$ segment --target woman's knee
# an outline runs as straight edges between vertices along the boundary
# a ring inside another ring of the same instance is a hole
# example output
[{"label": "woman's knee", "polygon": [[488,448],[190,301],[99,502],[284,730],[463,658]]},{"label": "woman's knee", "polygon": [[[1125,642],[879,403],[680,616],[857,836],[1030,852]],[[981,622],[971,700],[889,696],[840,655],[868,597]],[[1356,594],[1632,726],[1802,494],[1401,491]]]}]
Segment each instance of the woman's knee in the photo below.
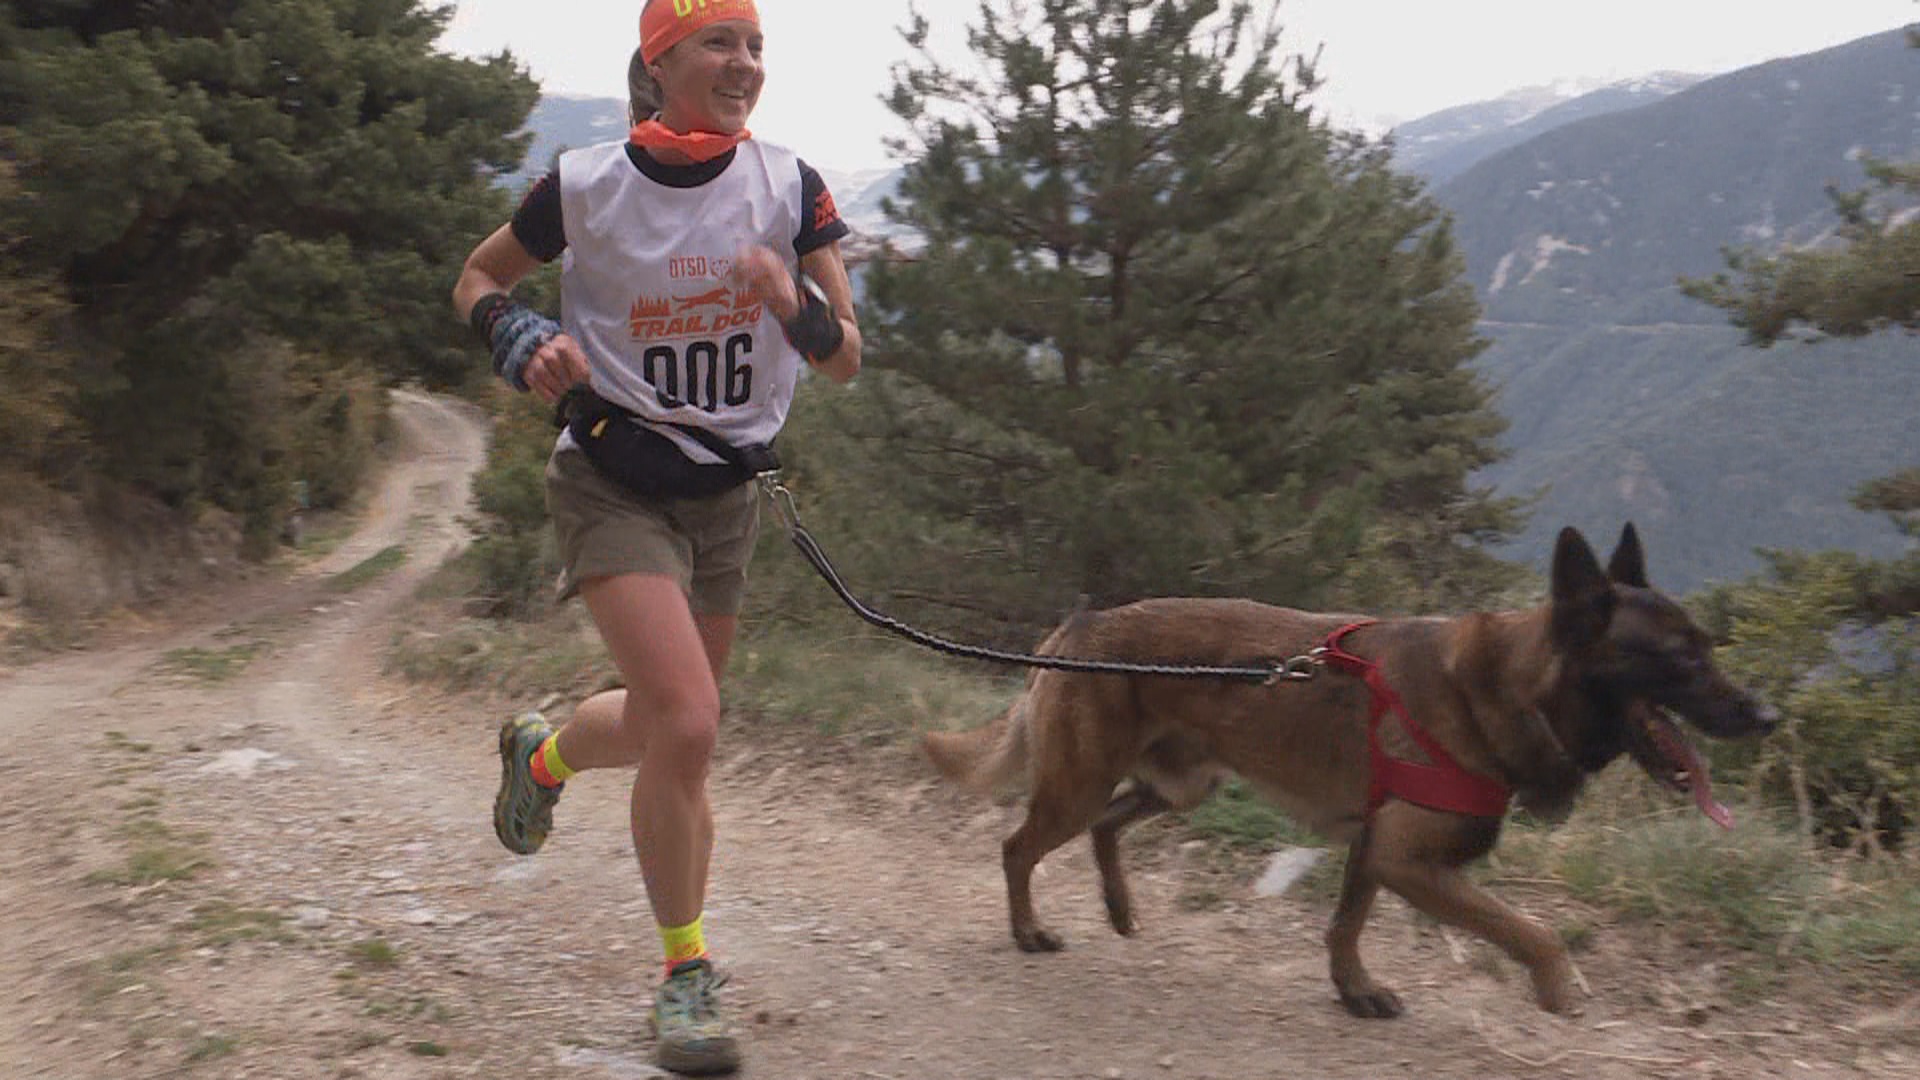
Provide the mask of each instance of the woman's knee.
[{"label": "woman's knee", "polygon": [[646,758],[660,764],[671,764],[678,769],[703,769],[710,759],[717,740],[720,710],[717,696],[696,693],[656,697],[649,701],[631,693],[623,716],[624,726],[642,741]]}]

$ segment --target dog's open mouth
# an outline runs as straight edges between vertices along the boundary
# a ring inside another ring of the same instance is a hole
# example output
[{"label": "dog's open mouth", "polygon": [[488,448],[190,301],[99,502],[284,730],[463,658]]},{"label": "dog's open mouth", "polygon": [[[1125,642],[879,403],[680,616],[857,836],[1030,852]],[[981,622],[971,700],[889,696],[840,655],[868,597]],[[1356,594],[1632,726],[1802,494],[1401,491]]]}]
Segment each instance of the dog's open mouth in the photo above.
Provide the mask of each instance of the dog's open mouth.
[{"label": "dog's open mouth", "polygon": [[1734,823],[1730,811],[1713,797],[1709,772],[1706,763],[1678,727],[1661,709],[1649,705],[1633,709],[1631,723],[1636,729],[1632,740],[1635,756],[1645,770],[1657,780],[1677,792],[1690,793],[1703,814],[1722,828],[1732,829]]}]

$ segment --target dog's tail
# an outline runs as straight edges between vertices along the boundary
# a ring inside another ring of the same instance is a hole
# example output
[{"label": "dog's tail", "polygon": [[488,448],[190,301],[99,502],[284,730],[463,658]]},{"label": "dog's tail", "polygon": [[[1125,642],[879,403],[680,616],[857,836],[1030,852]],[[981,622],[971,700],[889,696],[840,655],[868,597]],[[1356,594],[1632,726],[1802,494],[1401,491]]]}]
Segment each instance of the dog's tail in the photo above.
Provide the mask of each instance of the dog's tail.
[{"label": "dog's tail", "polygon": [[975,791],[986,793],[1012,782],[1023,774],[1028,760],[1027,711],[1029,696],[1024,695],[994,722],[972,730],[955,732],[926,732],[922,738],[922,749],[943,776]]},{"label": "dog's tail", "polygon": [[[1030,749],[1029,727],[1041,673],[1036,672],[1029,680],[1026,692],[1002,715],[983,727],[961,732],[927,732],[922,737],[923,750],[939,772],[947,778],[976,791],[987,793],[1021,778],[1026,770]],[[1081,610],[1056,629],[1035,649],[1038,655],[1061,655],[1093,616]]]}]

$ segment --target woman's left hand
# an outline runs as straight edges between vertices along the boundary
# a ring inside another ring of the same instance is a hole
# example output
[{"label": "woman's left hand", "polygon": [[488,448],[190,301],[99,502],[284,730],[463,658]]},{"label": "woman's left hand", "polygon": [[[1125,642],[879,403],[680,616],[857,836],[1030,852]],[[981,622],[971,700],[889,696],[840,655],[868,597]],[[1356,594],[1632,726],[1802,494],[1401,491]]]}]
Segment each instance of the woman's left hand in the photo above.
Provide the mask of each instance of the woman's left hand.
[{"label": "woman's left hand", "polygon": [[795,317],[799,313],[800,304],[793,276],[777,253],[765,246],[753,246],[742,249],[736,256],[731,275],[736,288],[747,292],[766,304],[776,318],[784,322]]}]

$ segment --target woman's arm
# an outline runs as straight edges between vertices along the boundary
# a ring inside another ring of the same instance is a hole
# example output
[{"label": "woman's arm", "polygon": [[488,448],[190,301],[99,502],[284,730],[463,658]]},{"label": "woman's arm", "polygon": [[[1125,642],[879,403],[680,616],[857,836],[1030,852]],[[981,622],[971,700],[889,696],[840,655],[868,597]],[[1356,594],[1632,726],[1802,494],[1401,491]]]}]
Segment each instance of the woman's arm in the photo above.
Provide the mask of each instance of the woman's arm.
[{"label": "woman's arm", "polygon": [[453,292],[453,306],[458,317],[463,321],[468,320],[476,303],[490,293],[510,293],[512,288],[541,265],[513,233],[511,225],[503,225],[479,244],[468,257]]},{"label": "woman's arm", "polygon": [[[826,295],[831,317],[838,322],[843,339],[830,355],[822,357],[807,356],[810,365],[841,384],[853,378],[860,369],[862,344],[853,305],[851,284],[835,241],[800,257],[800,269],[819,284]],[[772,314],[788,328],[790,341],[796,329],[791,325],[802,312],[803,298],[797,293],[795,279],[779,256],[768,247],[754,246],[743,249],[736,257],[734,268],[736,287],[746,289],[769,306]]]},{"label": "woman's arm", "polygon": [[[541,264],[515,236],[510,225],[503,225],[479,244],[468,257],[453,292],[453,307],[461,320],[471,322],[475,307],[486,297],[496,294],[504,295]],[[559,332],[543,343],[526,360],[520,376],[527,387],[549,402],[555,401],[570,387],[589,378],[589,366],[583,351],[570,336]],[[502,343],[489,339],[489,345],[498,353]],[[500,368],[501,356],[495,355],[496,371]]]},{"label": "woman's arm", "polygon": [[821,285],[844,333],[843,343],[833,354],[814,363],[814,367],[838,383],[845,383],[857,375],[861,367],[862,339],[855,312],[851,282],[840,251],[839,241],[834,241],[803,256],[800,261],[801,270]]}]

